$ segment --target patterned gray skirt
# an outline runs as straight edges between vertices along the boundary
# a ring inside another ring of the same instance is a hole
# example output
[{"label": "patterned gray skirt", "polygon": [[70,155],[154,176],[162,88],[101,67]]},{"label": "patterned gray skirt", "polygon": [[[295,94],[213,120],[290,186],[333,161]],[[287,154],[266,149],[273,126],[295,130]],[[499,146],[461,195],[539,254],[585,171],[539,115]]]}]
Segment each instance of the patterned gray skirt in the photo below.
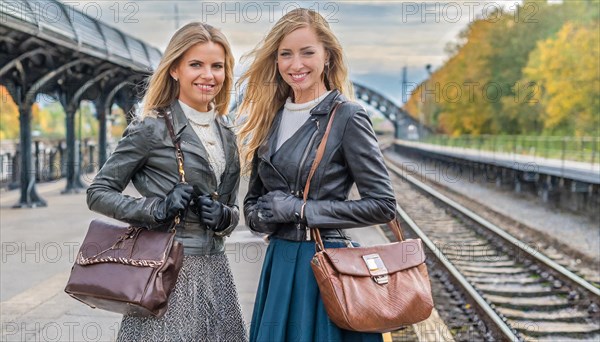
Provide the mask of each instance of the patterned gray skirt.
[{"label": "patterned gray skirt", "polygon": [[162,318],[124,316],[118,334],[117,341],[127,342],[176,341],[180,342],[195,341],[247,341],[247,336],[232,274],[227,257],[223,254],[197,256],[191,255],[184,255],[183,266],[178,277],[175,288],[169,299],[168,310]]}]

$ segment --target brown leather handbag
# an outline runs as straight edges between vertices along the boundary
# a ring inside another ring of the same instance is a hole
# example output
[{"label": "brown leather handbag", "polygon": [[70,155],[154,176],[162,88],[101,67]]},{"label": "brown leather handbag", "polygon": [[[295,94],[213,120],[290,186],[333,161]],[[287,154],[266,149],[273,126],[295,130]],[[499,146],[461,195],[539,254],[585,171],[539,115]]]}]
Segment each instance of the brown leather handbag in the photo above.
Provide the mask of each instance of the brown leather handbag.
[{"label": "brown leather handbag", "polygon": [[[179,223],[179,214],[169,232],[149,230],[143,227],[121,226],[95,219],[90,223],[88,231],[80,248],[65,290],[72,297],[92,307],[128,315],[161,317],[166,313],[169,295],[173,291],[178,275],[183,263],[183,245],[174,240],[176,227]],[[165,113],[166,123],[176,148],[180,182],[185,182],[185,174],[183,170],[183,156],[178,142],[175,138],[171,122]]]},{"label": "brown leather handbag", "polygon": [[[325,248],[318,228],[311,228],[316,244],[316,252],[311,263],[324,305],[330,319],[340,328],[352,331],[382,333],[396,330],[403,326],[423,321],[429,317],[433,308],[433,302],[422,242],[418,239],[403,240],[398,220],[394,220],[387,224],[399,242],[369,247]],[[304,201],[307,201],[310,181],[324,153],[325,146],[337,107],[331,114],[325,134],[317,150],[316,158],[312,165],[304,191]]]}]

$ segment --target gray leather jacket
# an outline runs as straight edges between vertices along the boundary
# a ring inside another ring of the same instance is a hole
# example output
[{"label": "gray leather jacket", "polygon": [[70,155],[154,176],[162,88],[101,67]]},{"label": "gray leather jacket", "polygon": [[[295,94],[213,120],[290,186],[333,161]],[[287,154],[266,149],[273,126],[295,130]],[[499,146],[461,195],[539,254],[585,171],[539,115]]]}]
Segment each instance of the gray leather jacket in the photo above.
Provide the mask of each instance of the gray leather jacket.
[{"label": "gray leather jacket", "polygon": [[[170,223],[160,224],[155,221],[153,214],[155,207],[178,182],[178,172],[174,146],[162,116],[150,116],[140,120],[136,120],[129,125],[115,150],[101,169],[87,191],[87,202],[90,209],[121,221],[154,229],[168,229]],[[186,210],[181,227],[177,228],[176,239],[184,244],[184,253],[197,255],[223,253],[224,249],[224,237],[230,234],[239,222],[239,211],[237,204],[240,168],[235,135],[219,116],[216,120],[224,151],[226,166],[218,189],[216,178],[208,161],[207,153],[176,99],[166,111],[172,117],[175,135],[180,139],[181,149],[184,155],[184,169],[187,183],[198,186],[203,194],[217,192],[219,201],[232,208],[232,217],[229,227],[224,231],[215,233],[202,225],[198,217],[190,210]],[[136,198],[122,194],[130,180],[143,197]]]},{"label": "gray leather jacket", "polygon": [[[285,224],[267,224],[254,221],[257,199],[270,191],[279,190],[301,197],[318,146],[325,132],[330,114],[336,102],[344,102],[338,108],[328,140],[323,158],[312,180],[305,212],[308,227],[321,228],[321,235],[325,238],[346,238],[342,228],[362,227],[389,222],[395,217],[395,198],[390,179],[369,118],[363,107],[356,103],[349,101],[335,89],[312,110],[310,119],[302,125],[294,135],[275,151],[282,110],[277,115],[265,142],[259,147],[254,157],[248,192],[244,200],[244,212],[247,224],[252,230],[287,240],[302,241],[307,239],[306,227],[292,222]],[[348,196],[354,182],[362,199],[349,201]]]}]

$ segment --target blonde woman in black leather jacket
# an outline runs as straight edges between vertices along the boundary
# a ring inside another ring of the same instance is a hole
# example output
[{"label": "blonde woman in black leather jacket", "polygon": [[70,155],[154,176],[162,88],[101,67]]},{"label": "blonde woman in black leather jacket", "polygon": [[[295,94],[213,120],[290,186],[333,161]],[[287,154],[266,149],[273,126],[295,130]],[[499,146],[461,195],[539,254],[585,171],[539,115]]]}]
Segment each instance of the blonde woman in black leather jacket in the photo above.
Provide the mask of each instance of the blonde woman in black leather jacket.
[{"label": "blonde woman in black leather jacket", "polygon": [[[240,168],[235,136],[223,119],[227,113],[233,76],[234,61],[228,41],[221,31],[203,23],[191,23],[178,30],[172,38],[156,71],[152,76],[145,96],[142,116],[130,124],[115,150],[100,171],[89,188],[87,200],[90,209],[122,221],[155,229],[167,229],[177,214],[181,214],[184,222],[182,228],[178,227],[175,238],[184,245],[184,263],[169,301],[167,313],[162,318],[124,316],[118,335],[118,341],[243,341],[247,339],[231,270],[224,252],[224,240],[237,225],[239,218],[237,199]],[[187,183],[178,183],[178,171],[174,144],[167,130],[164,116],[171,120],[184,157],[184,169]],[[131,197],[122,193],[130,181],[140,193],[140,197]]]},{"label": "blonde woman in black leather jacket", "polygon": [[[242,159],[251,165],[249,189],[244,201],[244,211],[247,225],[254,231],[269,234],[269,241],[255,303],[250,333],[250,341],[382,341],[381,334],[358,333],[337,328],[327,316],[309,263],[316,249],[307,227],[319,227],[327,247],[342,247],[350,243],[343,228],[361,227],[388,222],[395,217],[395,197],[369,117],[362,107],[349,99],[352,94],[341,46],[322,16],[312,10],[296,9],[283,16],[253,52],[254,61],[240,81],[248,84],[240,112],[249,115],[239,134],[242,144]],[[332,110],[337,103],[341,103],[338,107],[323,158],[312,180],[307,203],[303,205],[302,192]],[[361,199],[349,201],[348,196],[353,183],[357,185]]]}]

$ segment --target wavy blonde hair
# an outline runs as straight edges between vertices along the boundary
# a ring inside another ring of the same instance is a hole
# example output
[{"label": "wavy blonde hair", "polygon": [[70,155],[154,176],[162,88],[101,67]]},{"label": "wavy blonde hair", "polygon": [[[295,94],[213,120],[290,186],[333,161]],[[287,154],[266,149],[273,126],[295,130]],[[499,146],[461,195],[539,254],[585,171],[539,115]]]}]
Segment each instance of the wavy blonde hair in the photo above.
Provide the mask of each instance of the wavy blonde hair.
[{"label": "wavy blonde hair", "polygon": [[142,116],[147,116],[154,110],[167,107],[176,99],[179,93],[179,83],[174,80],[170,75],[170,71],[177,66],[185,52],[196,44],[211,42],[221,45],[225,52],[225,76],[222,88],[213,100],[215,107],[215,112],[221,115],[225,115],[228,113],[230,98],[230,90],[233,83],[233,70],[235,61],[228,41],[223,33],[219,30],[207,24],[196,22],[192,22],[179,29],[172,37],[157,68],[148,81],[145,95],[143,99],[143,105]]},{"label": "wavy blonde hair", "polygon": [[348,76],[348,70],[341,45],[324,18],[316,12],[309,9],[299,8],[291,11],[284,15],[274,26],[260,43],[251,51],[242,57],[244,59],[253,58],[252,63],[236,83],[236,88],[241,89],[245,84],[245,94],[238,111],[238,119],[247,116],[238,133],[238,142],[240,146],[242,163],[245,174],[250,171],[252,159],[256,151],[266,138],[277,112],[284,104],[288,96],[292,95],[291,87],[280,77],[276,64],[277,52],[280,44],[285,36],[300,28],[309,27],[314,31],[329,57],[329,66],[324,69],[324,80],[327,90],[337,89],[349,98],[353,97],[352,86]]}]

